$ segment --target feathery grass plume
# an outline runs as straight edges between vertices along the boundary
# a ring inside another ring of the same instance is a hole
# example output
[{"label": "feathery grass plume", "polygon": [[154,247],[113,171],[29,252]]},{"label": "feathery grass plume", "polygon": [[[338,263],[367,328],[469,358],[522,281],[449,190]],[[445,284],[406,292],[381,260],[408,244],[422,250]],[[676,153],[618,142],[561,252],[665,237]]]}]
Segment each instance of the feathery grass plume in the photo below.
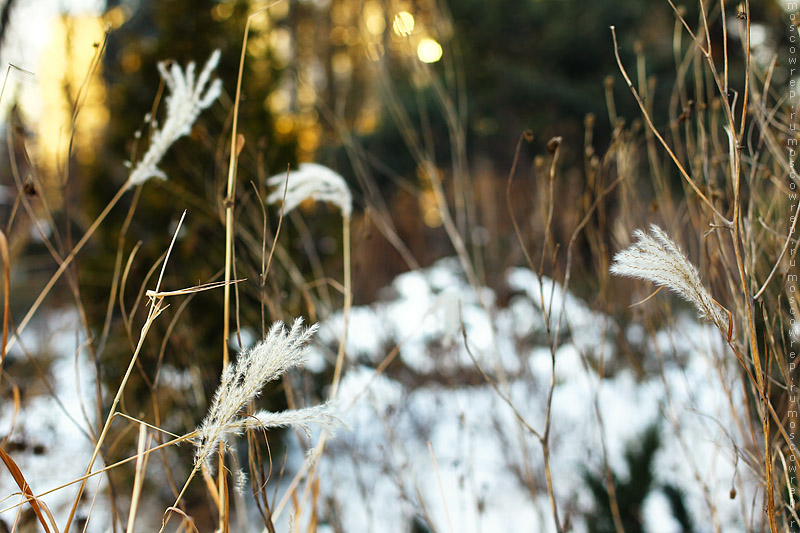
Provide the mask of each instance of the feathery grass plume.
[{"label": "feathery grass plume", "polygon": [[634,245],[616,254],[609,270],[616,275],[650,281],[659,286],[666,286],[694,305],[700,317],[710,320],[722,331],[728,330],[729,324],[728,315],[720,305],[716,304],[701,282],[698,271],[689,261],[680,249],[661,228],[654,224],[650,228],[652,235],[647,234],[641,230],[635,230],[634,235],[638,240]]},{"label": "feathery grass plume", "polygon": [[152,136],[149,148],[143,157],[132,170],[128,180],[128,187],[134,187],[152,178],[166,179],[166,175],[157,166],[170,146],[181,137],[190,133],[191,128],[201,111],[209,107],[221,93],[222,85],[221,80],[216,79],[205,89],[213,70],[220,60],[220,50],[215,50],[207,61],[199,76],[195,80],[195,62],[190,62],[184,72],[176,62],[168,70],[165,62],[158,63],[158,69],[170,92],[166,99],[166,120],[161,128],[156,128]]},{"label": "feathery grass plume", "polygon": [[329,202],[338,206],[343,216],[349,218],[352,211],[352,197],[349,189],[343,177],[332,170],[322,165],[313,163],[301,163],[298,170],[289,172],[288,176],[289,182],[285,198],[284,193],[287,177],[286,173],[278,174],[267,179],[267,185],[276,187],[266,200],[270,203],[276,203],[284,199],[284,211],[286,213],[297,207],[300,203],[309,198],[319,201]]},{"label": "feathery grass plume", "polygon": [[230,427],[237,430],[250,429],[286,427],[290,426],[302,429],[309,435],[312,424],[329,429],[342,423],[334,412],[330,403],[294,410],[288,410],[280,412],[272,412],[263,410],[247,417],[241,418],[231,423]]},{"label": "feathery grass plume", "polygon": [[287,333],[282,322],[274,323],[266,338],[249,350],[242,353],[236,362],[229,365],[222,374],[221,382],[214,396],[209,412],[198,429],[199,439],[195,456],[195,464],[204,464],[211,470],[211,458],[221,442],[226,443],[227,435],[237,435],[247,428],[263,427],[296,426],[307,430],[310,424],[332,426],[336,420],[328,404],[299,410],[276,413],[262,411],[254,415],[239,415],[249,401],[257,397],[266,383],[276,379],[292,367],[301,366],[305,363],[308,342],[316,330],[317,324],[307,328],[302,327],[303,320],[299,317]]}]

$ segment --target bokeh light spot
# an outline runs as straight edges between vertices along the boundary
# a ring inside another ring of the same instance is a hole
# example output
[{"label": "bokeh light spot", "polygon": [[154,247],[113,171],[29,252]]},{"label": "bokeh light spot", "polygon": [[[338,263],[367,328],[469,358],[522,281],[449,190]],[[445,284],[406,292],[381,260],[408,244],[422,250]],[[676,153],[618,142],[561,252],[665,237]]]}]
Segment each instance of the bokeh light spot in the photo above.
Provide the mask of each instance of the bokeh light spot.
[{"label": "bokeh light spot", "polygon": [[417,55],[421,62],[428,63],[433,63],[439,61],[442,56],[442,46],[436,41],[429,38],[424,38],[419,43],[417,47]]},{"label": "bokeh light spot", "polygon": [[396,35],[402,37],[407,37],[414,31],[415,21],[413,15],[405,10],[395,15],[393,23],[393,30]]}]

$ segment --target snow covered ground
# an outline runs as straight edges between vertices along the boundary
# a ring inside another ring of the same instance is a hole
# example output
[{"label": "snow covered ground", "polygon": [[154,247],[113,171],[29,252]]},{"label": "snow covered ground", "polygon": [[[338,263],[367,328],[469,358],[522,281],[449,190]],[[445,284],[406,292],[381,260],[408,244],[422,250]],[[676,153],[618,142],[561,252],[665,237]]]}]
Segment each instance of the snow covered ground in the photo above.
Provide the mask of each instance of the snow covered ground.
[{"label": "snow covered ground", "polygon": [[[525,269],[510,269],[505,276],[512,298],[501,308],[488,288],[478,300],[453,259],[444,259],[429,269],[400,275],[391,286],[390,297],[377,304],[353,309],[347,350],[352,364],[343,379],[339,400],[348,430],[339,431],[319,465],[323,500],[345,531],[406,532],[415,520],[437,531],[554,531],[539,442],[518,420],[512,409],[481,376],[465,348],[459,329],[459,308],[465,324],[469,346],[478,364],[498,385],[527,424],[542,434],[551,374],[551,357],[540,301],[550,310],[551,336],[562,316],[561,340],[557,348],[550,443],[552,479],[562,522],[567,515],[575,531],[586,531],[583,515],[595,505],[583,477],[584,471],[603,472],[603,435],[611,469],[624,480],[629,476],[624,452],[652,424],[659,423],[662,443],[653,465],[656,489],[646,498],[642,514],[649,533],[681,531],[661,487],[670,484],[681,490],[697,531],[743,530],[743,514],[749,518],[756,484],[744,461],[735,459],[734,444],[740,440],[723,386],[737,392],[736,360],[726,349],[718,332],[687,313],[653,337],[635,324],[624,333],[630,346],[644,354],[648,372],[638,377],[627,365],[601,381],[587,362],[618,357],[614,339],[620,326],[546,278],[541,291],[538,276]],[[319,370],[329,363],[342,325],[341,315],[322,323],[318,339],[328,348],[316,350],[308,369]],[[379,376],[374,368],[400,343],[399,357]],[[294,463],[303,461],[298,450]],[[729,497],[735,485],[737,497]]]},{"label": "snow covered ground", "polygon": [[[655,422],[661,428],[661,445],[653,465],[656,488],[646,499],[641,513],[649,533],[681,531],[660,486],[673,485],[681,490],[697,531],[744,530],[744,517],[759,516],[757,481],[742,457],[736,462],[733,443],[743,446],[735,414],[730,411],[726,389],[738,400],[736,363],[717,332],[687,313],[653,336],[636,323],[622,332],[631,350],[643,354],[644,371],[637,375],[629,365],[614,362],[614,373],[600,381],[594,368],[599,360],[617,361],[619,324],[547,279],[541,280],[524,268],[506,272],[507,293],[502,307],[493,291],[483,289],[478,300],[453,259],[444,259],[428,269],[399,275],[379,303],[352,309],[347,350],[349,361],[337,402],[347,426],[330,441],[319,464],[321,515],[332,519],[319,530],[332,532],[337,524],[345,531],[407,532],[414,523],[442,532],[554,531],[539,442],[517,416],[539,433],[543,432],[552,367],[541,303],[549,310],[551,339],[560,323],[560,340],[556,350],[550,443],[552,479],[562,522],[567,516],[574,531],[586,531],[585,515],[596,505],[584,479],[584,472],[602,473],[604,443],[610,467],[624,481],[629,475],[625,452]],[[76,316],[64,313],[55,325],[50,318],[46,336],[31,330],[23,341],[32,351],[58,353],[49,377],[63,408],[47,393],[26,402],[17,420],[6,404],[0,413],[0,435],[7,435],[14,421],[13,440],[35,444],[13,454],[37,494],[82,475],[91,453],[91,443],[78,427],[87,428],[82,408],[93,421],[93,372],[82,353],[76,359]],[[342,325],[342,315],[335,315],[321,324],[306,372],[320,372],[331,365]],[[63,515],[75,494],[75,486],[44,497],[63,525]],[[87,531],[106,531],[109,516],[99,502]],[[288,471],[303,464],[305,450],[292,446]],[[0,474],[0,495],[18,492],[12,479]],[[398,356],[380,375],[374,370],[398,344]],[[518,414],[482,376],[475,363],[496,383]],[[463,320],[473,361],[463,344],[460,316]],[[288,531],[288,515],[283,513],[277,530]],[[20,500],[13,496],[3,501],[3,509]],[[90,498],[97,485],[89,483]],[[10,523],[8,512],[0,518]]]},{"label": "snow covered ground", "polygon": [[[12,402],[3,399],[0,411],[0,439],[8,438],[5,447],[18,465],[34,493],[39,494],[53,490],[82,476],[91,457],[93,445],[87,431],[89,420],[95,421],[96,415],[94,368],[90,364],[82,340],[80,321],[77,313],[53,311],[46,314],[46,320],[34,323],[24,332],[18,345],[35,358],[43,358],[51,360],[49,367],[45,359],[37,362],[51,388],[47,390],[42,379],[31,379],[27,386],[34,390],[21,390],[21,409],[16,413]],[[53,514],[61,528],[77,493],[78,485],[74,484],[43,496],[42,500]],[[22,501],[19,488],[4,468],[0,480],[1,511]],[[102,475],[90,479],[86,486],[86,505],[82,505],[77,517],[86,517],[94,497],[104,486]],[[91,509],[91,523],[104,524],[110,521],[104,501]],[[25,364],[27,358],[18,347],[9,352],[5,368],[15,364]],[[0,519],[10,526],[18,509],[0,514]],[[12,379],[6,371],[3,381]],[[21,509],[27,513],[28,508],[25,504]],[[100,491],[100,501],[106,497]]]}]

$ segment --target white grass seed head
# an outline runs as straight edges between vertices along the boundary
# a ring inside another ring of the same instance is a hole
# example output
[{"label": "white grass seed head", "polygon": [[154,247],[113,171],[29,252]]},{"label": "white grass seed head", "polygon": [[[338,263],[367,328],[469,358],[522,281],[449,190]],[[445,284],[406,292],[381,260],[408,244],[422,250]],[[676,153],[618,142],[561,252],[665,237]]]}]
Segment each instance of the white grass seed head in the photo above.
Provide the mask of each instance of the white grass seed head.
[{"label": "white grass seed head", "polygon": [[[342,176],[330,169],[322,165],[314,163],[300,163],[299,169],[288,173],[288,189],[286,185],[287,173],[278,174],[267,179],[267,186],[275,187],[266,200],[272,204],[284,201],[284,212],[288,213],[302,202],[307,199],[332,203],[340,209],[343,217],[349,218],[352,211],[352,197],[346,182]],[[286,187],[286,196],[284,200],[284,192]]]},{"label": "white grass seed head", "polygon": [[638,240],[628,248],[616,254],[609,270],[616,275],[650,281],[659,286],[666,286],[686,300],[693,304],[700,317],[709,320],[723,331],[728,329],[729,322],[728,315],[720,305],[716,303],[702,284],[697,269],[693,266],[680,249],[658,225],[650,225],[651,235],[637,229],[633,234]]},{"label": "white grass seed head", "polygon": [[199,434],[195,456],[195,464],[203,463],[212,471],[211,457],[221,444],[227,445],[226,437],[236,435],[248,428],[268,428],[286,426],[300,427],[308,432],[309,425],[317,425],[328,427],[334,426],[337,420],[328,404],[302,409],[276,413],[261,411],[253,415],[244,416],[240,413],[250,401],[259,395],[265,384],[278,378],[291,368],[304,365],[306,358],[308,342],[317,328],[317,324],[304,329],[302,319],[298,317],[288,332],[281,321],[274,323],[265,339],[240,355],[235,363],[231,363],[222,374],[221,382],[214,396],[209,412],[198,429]]},{"label": "white grass seed head", "polygon": [[166,98],[166,118],[161,128],[156,128],[152,135],[149,147],[142,159],[134,166],[128,179],[128,187],[133,187],[141,184],[152,178],[166,179],[166,175],[157,166],[171,145],[181,137],[188,134],[201,111],[209,107],[220,95],[222,87],[221,80],[217,79],[208,85],[210,77],[220,58],[220,50],[215,50],[204,66],[199,76],[195,78],[195,62],[189,63],[184,72],[177,63],[172,63],[168,70],[166,63],[162,62],[158,64],[158,69],[168,88],[169,94]]}]

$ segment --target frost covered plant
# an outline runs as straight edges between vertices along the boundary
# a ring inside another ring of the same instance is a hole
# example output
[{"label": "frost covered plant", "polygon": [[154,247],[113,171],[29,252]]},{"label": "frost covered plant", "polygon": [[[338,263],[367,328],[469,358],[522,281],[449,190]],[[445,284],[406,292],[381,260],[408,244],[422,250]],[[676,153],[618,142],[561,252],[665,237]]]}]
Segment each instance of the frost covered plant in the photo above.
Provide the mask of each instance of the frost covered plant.
[{"label": "frost covered plant", "polygon": [[307,431],[311,424],[327,428],[335,426],[338,420],[333,414],[329,404],[302,409],[279,412],[260,411],[252,415],[242,415],[242,409],[253,399],[258,396],[266,383],[278,378],[290,368],[303,365],[306,359],[307,345],[317,327],[302,328],[302,319],[297,319],[288,332],[281,321],[273,324],[266,338],[249,350],[242,353],[236,362],[229,365],[223,373],[208,414],[198,429],[198,438],[195,465],[205,465],[210,471],[212,454],[218,450],[220,443],[227,445],[227,436],[238,435],[246,428],[269,428],[289,426],[300,427]]},{"label": "frost covered plant", "polygon": [[[267,184],[276,188],[268,197],[268,203],[275,203],[284,200],[284,212],[289,212],[307,199],[329,202],[337,206],[345,218],[349,218],[352,211],[352,197],[349,189],[343,177],[332,170],[322,165],[313,163],[301,163],[298,170],[288,172],[288,189],[286,186],[287,173],[278,174],[267,179]],[[285,200],[283,190],[286,189]]]},{"label": "frost covered plant", "polygon": [[190,62],[184,71],[176,62],[168,69],[165,62],[158,63],[158,69],[170,92],[166,99],[166,118],[161,128],[156,128],[152,136],[150,146],[143,157],[132,170],[128,180],[128,187],[133,187],[141,184],[153,177],[165,179],[165,175],[157,166],[171,145],[180,138],[190,133],[192,126],[202,111],[210,106],[220,95],[222,87],[221,80],[216,79],[206,88],[213,70],[218,64],[220,57],[220,50],[215,50],[207,61],[199,75],[195,79],[195,62]]},{"label": "frost covered plant", "polygon": [[711,321],[722,331],[729,330],[730,321],[726,311],[716,303],[702,284],[697,269],[693,266],[680,249],[658,225],[650,225],[650,236],[641,230],[633,232],[638,241],[628,248],[616,254],[609,271],[617,275],[650,281],[661,287],[666,286],[686,300],[693,304],[700,317]]}]

